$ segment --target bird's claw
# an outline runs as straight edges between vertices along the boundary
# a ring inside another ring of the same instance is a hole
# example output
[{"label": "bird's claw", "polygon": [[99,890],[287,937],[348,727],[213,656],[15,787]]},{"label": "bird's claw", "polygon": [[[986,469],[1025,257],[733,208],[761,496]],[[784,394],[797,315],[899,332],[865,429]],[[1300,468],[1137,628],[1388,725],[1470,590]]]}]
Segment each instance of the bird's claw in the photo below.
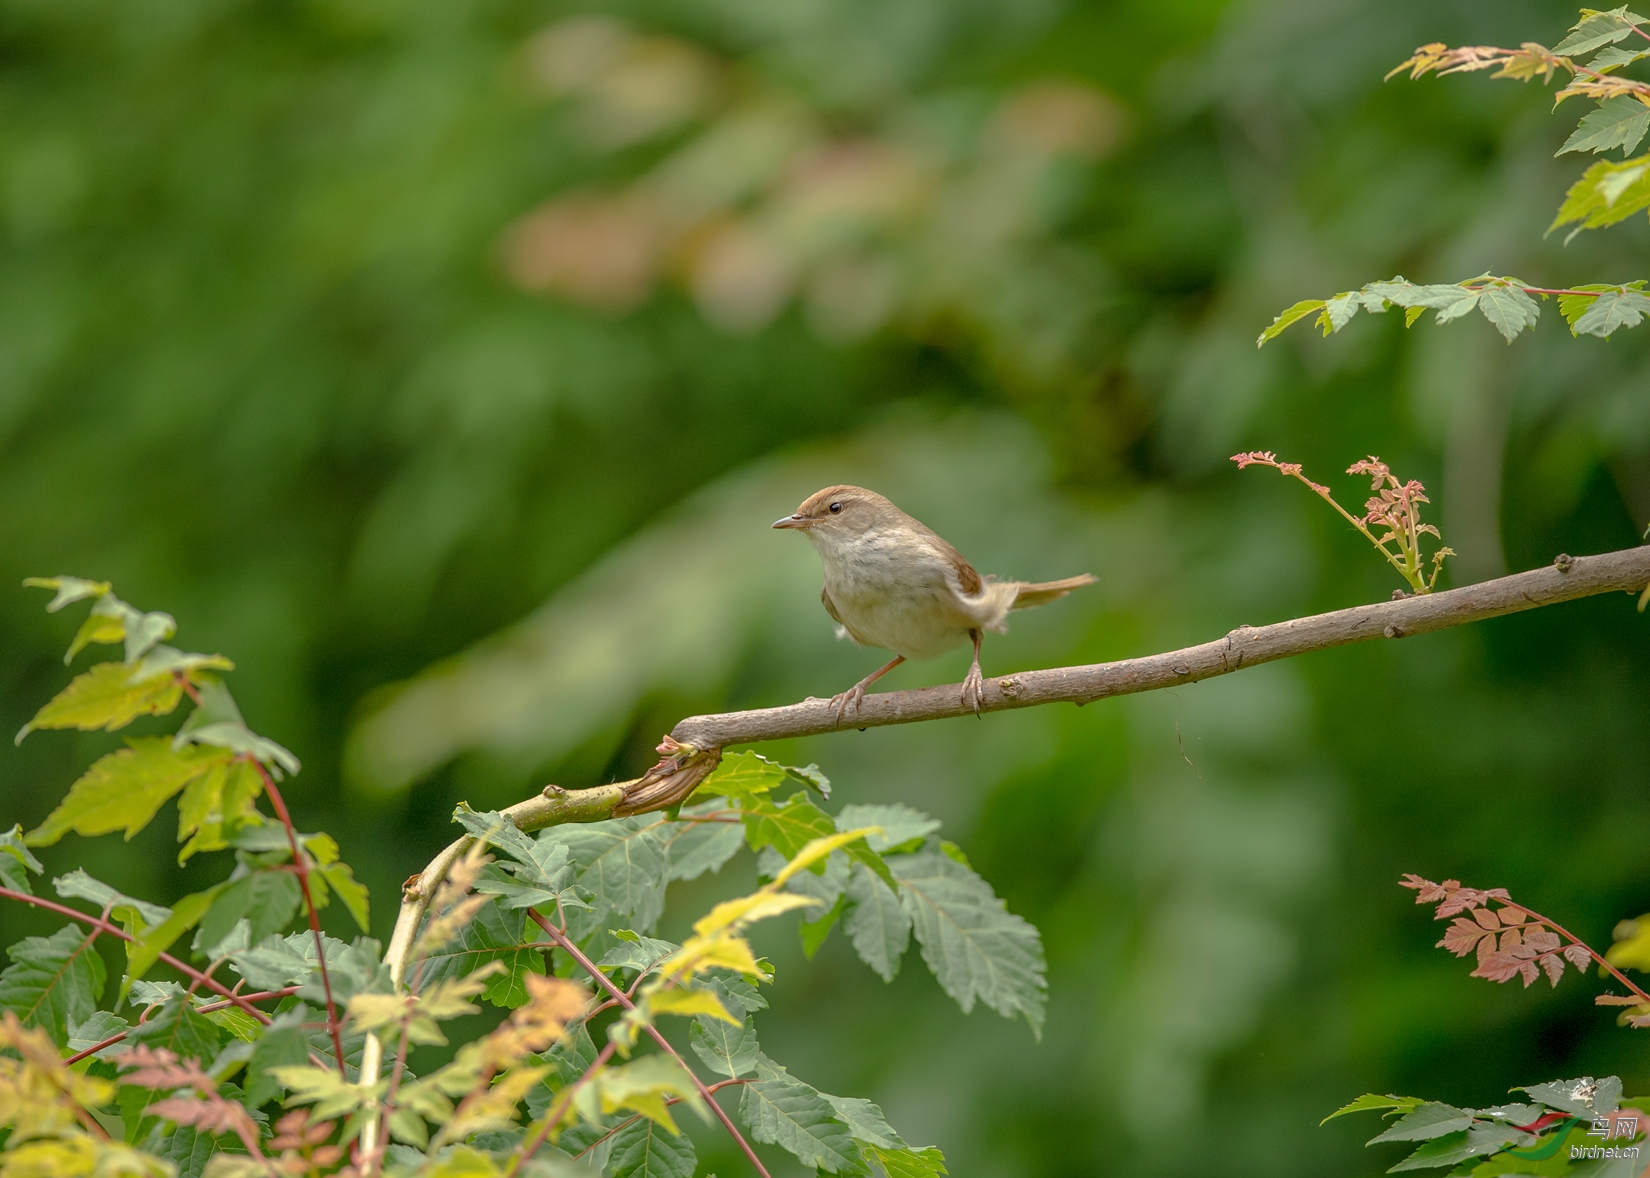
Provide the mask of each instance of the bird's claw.
[{"label": "bird's claw", "polygon": [[857,714],[861,703],[866,694],[866,688],[864,684],[860,683],[849,689],[832,697],[830,702],[836,706],[836,721],[839,726],[842,722],[847,708],[851,702]]},{"label": "bird's claw", "polygon": [[983,676],[979,664],[973,664],[962,683],[961,699],[964,708],[973,710],[976,716],[980,716],[983,700]]}]

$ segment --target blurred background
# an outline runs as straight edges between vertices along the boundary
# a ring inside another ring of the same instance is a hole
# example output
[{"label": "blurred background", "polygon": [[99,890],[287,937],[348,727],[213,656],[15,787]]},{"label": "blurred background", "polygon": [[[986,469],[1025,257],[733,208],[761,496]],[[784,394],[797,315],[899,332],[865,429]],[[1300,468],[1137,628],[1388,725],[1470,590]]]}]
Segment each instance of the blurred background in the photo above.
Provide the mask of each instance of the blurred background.
[{"label": "blurred background", "polygon": [[[247,720],[305,759],[288,794],[305,827],[330,829],[373,892],[375,929],[387,937],[399,883],[449,838],[452,805],[502,806],[552,781],[576,787],[637,774],[678,717],[837,692],[883,659],[834,640],[807,544],[766,525],[827,482],[867,482],[952,539],[982,571],[1033,579],[1093,570],[1101,582],[987,641],[986,672],[1146,654],[1297,614],[1386,598],[1401,582],[1300,486],[1226,461],[1236,450],[1275,449],[1356,505],[1368,486],[1338,472],[1370,452],[1426,483],[1450,546],[1449,585],[1633,543],[1650,517],[1650,332],[1571,340],[1555,312],[1509,348],[1478,318],[1443,329],[1372,316],[1325,341],[1305,326],[1258,353],[1253,338],[1284,305],[1396,274],[1436,283],[1494,271],[1548,286],[1650,277],[1650,224],[1541,239],[1579,157],[1552,158],[1582,112],[1531,86],[1473,78],[1380,81],[1420,42],[1556,43],[1575,10],[1527,0],[646,0],[582,9],[541,0],[0,0],[0,729],[14,732],[61,683],[71,626],[18,581],[63,572],[112,579],[125,599],[176,614],[187,648],[229,653]],[[1376,1174],[1402,1155],[1362,1147],[1375,1122],[1318,1120],[1366,1089],[1487,1106],[1513,1086],[1591,1072],[1650,1088],[1643,1045],[1591,1006],[1592,981],[1520,991],[1470,979],[1396,880],[1405,871],[1501,887],[1596,943],[1650,905],[1650,623],[1612,596],[1401,642],[1332,651],[1152,696],[821,738],[763,751],[823,767],[842,801],[900,800],[936,814],[1012,908],[1042,928],[1051,964],[1048,1032],[956,1010],[915,960],[887,987],[836,937],[808,964],[787,927],[760,945],[780,967],[763,1043],[812,1084],[877,1100],[908,1139],[942,1146],[956,1175]],[[61,844],[46,857],[160,901],[222,872],[203,855],[180,871],[164,818],[131,843]],[[34,825],[113,736],[46,733],[0,751],[3,821]],[[666,929],[751,878],[750,860],[676,889]],[[960,679],[962,653],[893,674],[890,688]],[[56,922],[1,908],[5,942]],[[743,1162],[706,1137],[705,1170],[739,1175]]]}]

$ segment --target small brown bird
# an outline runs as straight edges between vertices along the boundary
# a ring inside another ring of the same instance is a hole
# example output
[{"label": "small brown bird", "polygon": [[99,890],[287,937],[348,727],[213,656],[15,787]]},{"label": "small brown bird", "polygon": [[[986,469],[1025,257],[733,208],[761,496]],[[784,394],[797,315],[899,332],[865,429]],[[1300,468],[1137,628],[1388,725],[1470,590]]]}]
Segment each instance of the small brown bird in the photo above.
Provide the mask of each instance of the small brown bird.
[{"label": "small brown bird", "polygon": [[983,630],[1006,632],[1005,616],[1011,610],[1046,604],[1096,580],[1089,573],[1045,583],[1001,581],[981,576],[949,543],[880,494],[856,486],[840,485],[823,489],[805,500],[796,512],[773,523],[773,528],[802,530],[821,557],[825,576],[821,599],[827,613],[855,643],[894,651],[897,657],[833,699],[839,723],[851,702],[857,711],[869,685],[906,660],[929,660],[970,639],[974,649],[972,664],[962,686],[962,703],[979,713],[983,683],[979,655]]}]

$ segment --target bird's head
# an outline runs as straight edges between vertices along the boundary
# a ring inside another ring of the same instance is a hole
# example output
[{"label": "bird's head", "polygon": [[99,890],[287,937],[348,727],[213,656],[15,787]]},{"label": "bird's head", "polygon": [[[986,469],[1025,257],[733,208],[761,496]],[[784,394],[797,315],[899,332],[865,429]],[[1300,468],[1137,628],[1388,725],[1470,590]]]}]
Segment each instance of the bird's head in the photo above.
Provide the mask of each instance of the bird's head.
[{"label": "bird's head", "polygon": [[772,528],[801,530],[816,542],[845,539],[898,520],[904,515],[885,497],[863,488],[850,485],[838,485],[823,489],[806,499],[795,512],[776,521]]}]

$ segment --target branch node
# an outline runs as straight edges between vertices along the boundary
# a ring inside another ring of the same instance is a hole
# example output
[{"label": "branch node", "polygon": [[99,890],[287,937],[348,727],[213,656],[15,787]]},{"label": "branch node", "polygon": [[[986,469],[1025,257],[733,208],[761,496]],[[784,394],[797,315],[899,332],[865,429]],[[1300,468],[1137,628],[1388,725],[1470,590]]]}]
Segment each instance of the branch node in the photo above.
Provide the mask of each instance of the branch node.
[{"label": "branch node", "polygon": [[1553,560],[1553,566],[1561,573],[1568,573],[1575,564],[1575,558],[1566,553],[1561,553]]},{"label": "branch node", "polygon": [[1405,599],[1410,595],[1402,589],[1394,589],[1390,600],[1397,601]]},{"label": "branch node", "polygon": [[1400,638],[1405,635],[1403,629],[1394,623],[1385,627],[1383,631],[1384,636],[1390,639]]},{"label": "branch node", "polygon": [[612,813],[615,818],[666,808],[682,803],[716,767],[723,752],[719,747],[700,749],[690,743],[680,742],[666,734],[658,748],[663,758],[641,778],[627,786]]},{"label": "branch node", "polygon": [[568,791],[562,787],[552,783],[545,786],[542,791],[542,796],[549,798],[557,798],[565,796]]},{"label": "branch node", "polygon": [[998,681],[998,688],[1004,696],[1010,699],[1017,699],[1020,691],[1020,684],[1013,677],[1004,677]]}]

